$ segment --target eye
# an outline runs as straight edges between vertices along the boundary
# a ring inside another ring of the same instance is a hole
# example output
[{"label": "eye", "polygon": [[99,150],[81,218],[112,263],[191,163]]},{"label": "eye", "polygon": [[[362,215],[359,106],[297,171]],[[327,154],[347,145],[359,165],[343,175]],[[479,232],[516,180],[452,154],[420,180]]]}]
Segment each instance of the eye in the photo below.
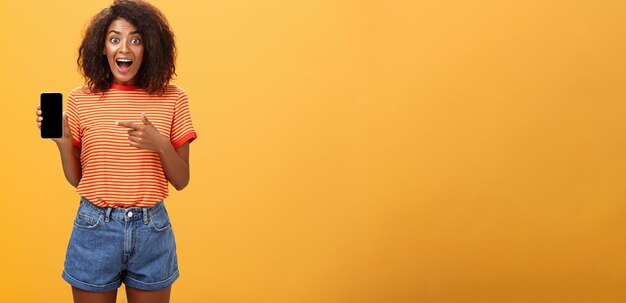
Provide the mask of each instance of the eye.
[{"label": "eye", "polygon": [[118,39],[120,38],[114,37],[110,39],[110,42],[113,43],[117,43],[121,40]]},{"label": "eye", "polygon": [[142,41],[138,38],[132,38],[131,41],[131,43],[136,44],[140,44],[141,42]]}]

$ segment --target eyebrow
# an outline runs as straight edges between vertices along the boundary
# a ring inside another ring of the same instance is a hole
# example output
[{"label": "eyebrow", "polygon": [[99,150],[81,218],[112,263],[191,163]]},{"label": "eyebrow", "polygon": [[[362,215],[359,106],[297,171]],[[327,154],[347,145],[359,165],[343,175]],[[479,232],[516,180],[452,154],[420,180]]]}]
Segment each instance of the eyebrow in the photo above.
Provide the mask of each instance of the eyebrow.
[{"label": "eyebrow", "polygon": [[[111,30],[107,35],[112,34],[110,33],[114,33],[120,35],[122,34],[120,32],[115,30]],[[140,32],[138,31],[134,31],[130,33],[130,35],[134,34],[138,34]]]}]

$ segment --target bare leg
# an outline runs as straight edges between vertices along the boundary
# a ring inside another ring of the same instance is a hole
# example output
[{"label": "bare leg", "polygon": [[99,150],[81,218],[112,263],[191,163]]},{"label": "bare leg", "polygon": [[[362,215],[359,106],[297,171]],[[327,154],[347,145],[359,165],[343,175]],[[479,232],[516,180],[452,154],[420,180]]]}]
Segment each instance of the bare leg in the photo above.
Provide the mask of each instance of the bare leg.
[{"label": "bare leg", "polygon": [[126,286],[126,292],[128,303],[168,303],[170,299],[171,286],[162,289],[156,290],[149,290],[151,291],[142,290]]},{"label": "bare leg", "polygon": [[117,289],[112,290],[105,292],[91,292],[80,289],[72,286],[72,291],[73,295],[74,303],[115,303],[117,296]]}]

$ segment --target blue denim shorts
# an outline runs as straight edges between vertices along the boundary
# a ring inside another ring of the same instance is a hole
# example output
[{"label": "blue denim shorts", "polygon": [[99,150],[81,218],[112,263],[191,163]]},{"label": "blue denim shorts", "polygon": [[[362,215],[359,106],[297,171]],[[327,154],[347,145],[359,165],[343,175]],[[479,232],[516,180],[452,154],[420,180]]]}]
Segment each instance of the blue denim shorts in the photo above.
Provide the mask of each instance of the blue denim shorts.
[{"label": "blue denim shorts", "polygon": [[156,290],[170,286],[179,276],[175,239],[171,223],[163,200],[148,208],[131,207],[127,208],[118,208],[98,207],[82,196],[80,203],[67,249],[62,278],[74,287],[93,292],[102,292],[119,288],[122,282],[127,286],[144,290]]}]

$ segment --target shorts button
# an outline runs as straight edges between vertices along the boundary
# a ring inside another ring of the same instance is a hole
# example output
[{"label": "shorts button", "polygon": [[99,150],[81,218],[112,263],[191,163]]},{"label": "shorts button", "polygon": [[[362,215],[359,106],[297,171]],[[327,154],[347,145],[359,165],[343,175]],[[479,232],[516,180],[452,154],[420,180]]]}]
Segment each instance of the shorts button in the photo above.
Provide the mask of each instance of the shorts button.
[{"label": "shorts button", "polygon": [[130,211],[128,213],[128,217],[132,217],[133,213],[134,212]]}]

